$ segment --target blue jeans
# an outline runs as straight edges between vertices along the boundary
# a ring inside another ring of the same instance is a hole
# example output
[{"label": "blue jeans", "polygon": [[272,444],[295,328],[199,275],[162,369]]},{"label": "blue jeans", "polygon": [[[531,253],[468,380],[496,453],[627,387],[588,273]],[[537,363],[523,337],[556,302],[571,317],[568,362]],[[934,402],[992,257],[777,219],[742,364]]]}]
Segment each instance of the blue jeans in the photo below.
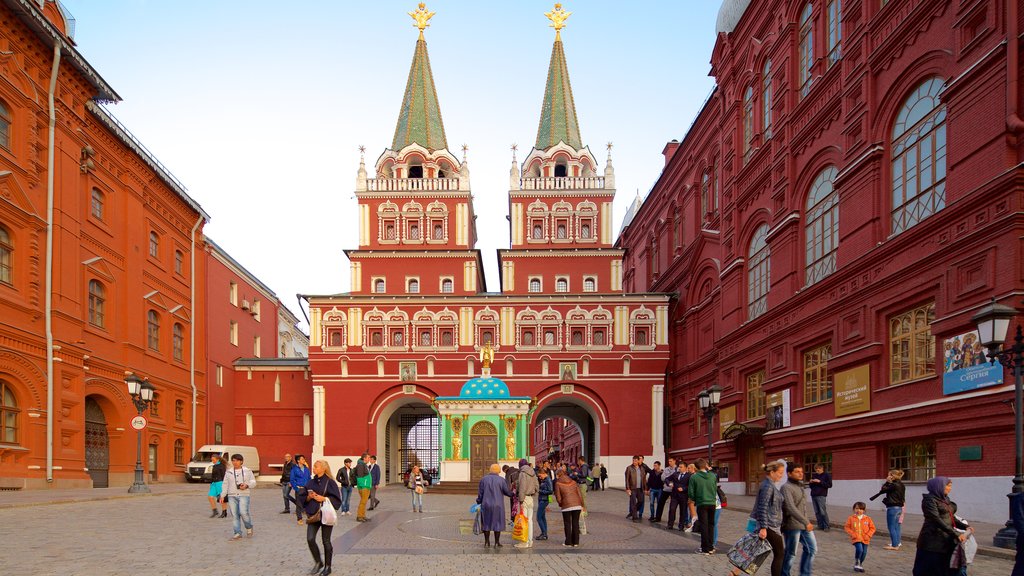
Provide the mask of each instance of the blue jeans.
[{"label": "blue jeans", "polygon": [[886,507],[886,514],[887,528],[890,534],[891,546],[896,547],[900,546],[901,542],[901,530],[902,526],[899,522],[899,518],[903,511],[903,507]]},{"label": "blue jeans", "polygon": [[713,539],[717,547],[718,540],[718,528],[721,512],[721,508],[716,508],[714,516],[715,526],[714,524]]},{"label": "blue jeans", "polygon": [[816,555],[817,549],[816,539],[814,532],[805,530],[784,530],[783,532],[785,543],[785,554],[781,574],[784,576],[790,576],[792,567],[797,551],[797,546],[798,540],[802,546],[803,550],[800,562],[799,572],[800,576],[811,576],[814,556]]},{"label": "blue jeans", "polygon": [[286,482],[282,484],[282,494],[284,502],[286,512],[290,512],[290,503],[293,501],[290,495],[291,491],[291,484]]},{"label": "blue jeans", "polygon": [[868,550],[868,545],[863,543],[854,543],[855,551],[855,565],[862,565],[866,559],[867,554]]},{"label": "blue jeans", "polygon": [[663,491],[660,489],[650,489],[650,518],[654,519],[656,512],[657,504]]},{"label": "blue jeans", "polygon": [[228,497],[228,503],[233,519],[233,529],[234,533],[241,536],[243,534],[241,526],[243,522],[246,529],[252,529],[253,526],[250,514],[250,496],[240,495],[232,495]]},{"label": "blue jeans", "polygon": [[340,487],[341,495],[341,512],[350,512],[350,497],[353,489],[352,486],[346,486]]},{"label": "blue jeans", "polygon": [[412,504],[413,510],[418,510],[416,509],[422,510],[423,504],[423,493],[418,493],[414,490],[412,490]]},{"label": "blue jeans", "polygon": [[537,513],[537,522],[541,532],[541,535],[547,535],[546,507],[549,505],[549,495],[545,494],[540,494],[539,499]]},{"label": "blue jeans", "polygon": [[827,509],[826,496],[812,496],[812,503],[818,526],[817,528],[825,530],[830,529],[830,523]]}]

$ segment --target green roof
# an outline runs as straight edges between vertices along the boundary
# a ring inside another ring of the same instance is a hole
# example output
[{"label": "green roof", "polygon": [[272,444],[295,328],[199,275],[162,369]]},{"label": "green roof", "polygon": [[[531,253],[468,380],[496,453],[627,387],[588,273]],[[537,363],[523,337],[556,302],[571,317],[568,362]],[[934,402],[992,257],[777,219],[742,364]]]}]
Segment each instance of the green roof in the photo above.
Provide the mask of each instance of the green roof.
[{"label": "green roof", "polygon": [[413,143],[417,143],[429,150],[448,149],[438,100],[435,88],[425,40],[421,37],[417,42],[392,145],[393,150],[400,150]]},{"label": "green roof", "polygon": [[568,145],[577,150],[582,148],[580,133],[563,45],[559,36],[556,36],[550,62],[535,148],[545,150],[563,141]]}]

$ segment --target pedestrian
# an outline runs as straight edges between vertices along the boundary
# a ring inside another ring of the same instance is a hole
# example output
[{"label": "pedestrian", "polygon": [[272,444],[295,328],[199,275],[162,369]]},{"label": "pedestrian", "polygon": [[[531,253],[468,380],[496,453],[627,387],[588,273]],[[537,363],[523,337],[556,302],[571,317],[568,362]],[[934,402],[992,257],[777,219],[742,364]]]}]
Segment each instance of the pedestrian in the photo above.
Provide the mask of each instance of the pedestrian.
[{"label": "pedestrian", "polygon": [[537,523],[542,533],[534,539],[537,540],[548,540],[547,530],[546,509],[551,500],[554,488],[552,480],[549,473],[548,467],[544,466],[538,472],[538,488],[539,498],[537,512]]},{"label": "pedestrian", "polygon": [[595,462],[594,466],[591,469],[592,486],[591,490],[598,491],[602,489],[601,480],[601,476],[603,467],[599,462]]},{"label": "pedestrian", "polygon": [[[716,503],[714,517],[714,529],[712,541],[717,545],[718,535],[718,530],[721,512],[722,508],[727,507],[727,498],[720,485],[716,486]],[[718,470],[717,467],[712,470],[716,477],[718,477]]]},{"label": "pedestrian", "polygon": [[376,496],[377,490],[381,480],[381,469],[377,463],[377,459],[375,455],[369,455],[369,469],[371,477],[371,485],[369,497],[369,510],[374,510],[379,505],[379,501]]},{"label": "pedestrian", "polygon": [[507,465],[502,468],[505,474],[505,481],[512,495],[510,498],[510,517],[509,526],[514,525],[514,521],[520,511],[520,504],[516,493],[518,477],[519,472],[517,468]]},{"label": "pedestrian", "polygon": [[[656,510],[652,522],[657,523],[662,521],[665,504],[671,496],[673,486],[668,482],[676,472],[676,459],[670,456],[667,460],[667,466],[661,472],[662,490],[660,496],[657,500]],[[654,504],[654,500],[652,496],[652,505]]]},{"label": "pedestrian", "polygon": [[660,501],[663,490],[662,470],[660,461],[655,461],[654,465],[650,473],[648,474],[647,483],[650,493],[649,515],[648,520],[653,523],[655,520],[655,515],[658,503]]},{"label": "pedestrian", "polygon": [[[697,517],[695,504],[692,499],[688,499],[687,507],[688,517],[688,522],[684,531],[689,532],[694,531],[695,527],[697,524]],[[687,465],[686,469],[687,471],[687,481],[697,472],[695,462]],[[699,526],[695,529],[699,530]]]},{"label": "pedestrian", "polygon": [[290,485],[295,488],[296,516],[297,524],[302,525],[302,511],[305,498],[303,491],[311,476],[311,472],[308,466],[306,458],[302,455],[296,455],[296,464],[292,469],[290,475]]},{"label": "pedestrian", "polygon": [[407,487],[412,493],[412,513],[418,512],[423,513],[423,496],[427,485],[424,477],[418,465],[413,465],[407,481]]},{"label": "pedestrian", "polygon": [[786,473],[785,464],[780,461],[772,461],[765,466],[766,477],[760,484],[752,515],[755,521],[755,527],[760,538],[767,540],[772,549],[771,576],[781,576],[785,550],[784,540],[781,531],[783,516],[782,510],[784,497],[779,488]]},{"label": "pedestrian", "polygon": [[253,488],[256,482],[253,472],[243,465],[244,459],[242,455],[237,453],[231,456],[232,469],[225,474],[221,496],[227,499],[233,518],[233,532],[232,541],[240,540],[243,536],[242,529],[242,523],[246,530],[246,536],[253,537],[253,525],[250,513],[250,502]]},{"label": "pedestrian", "polygon": [[965,541],[974,529],[956,517],[957,505],[948,498],[953,482],[947,477],[937,476],[927,481],[927,491],[922,498],[923,523],[917,541],[917,548],[912,572],[913,576],[957,576],[961,569],[950,567],[953,553],[959,543]]},{"label": "pedestrian", "polygon": [[804,470],[802,465],[791,461],[787,466],[788,480],[780,489],[784,497],[783,506],[783,528],[785,553],[782,571],[783,576],[790,576],[797,549],[798,541],[803,550],[800,561],[799,572],[800,576],[811,576],[814,558],[817,551],[817,544],[811,521],[807,501],[807,495],[803,488]]},{"label": "pedestrian", "polygon": [[290,514],[290,505],[295,499],[291,496],[292,486],[290,482],[290,473],[295,464],[291,454],[287,453],[284,456],[284,462],[282,466],[282,473],[279,482],[282,488],[282,494],[284,502],[284,509],[280,514]]},{"label": "pedestrian", "polygon": [[688,513],[688,485],[690,477],[686,470],[686,464],[680,460],[677,466],[676,471],[670,478],[670,482],[672,486],[672,490],[669,503],[668,522],[666,528],[672,529],[675,523],[677,509],[679,514],[679,520],[678,531],[684,531],[688,525],[689,518]]},{"label": "pedestrian", "polygon": [[[564,472],[560,472],[554,487],[554,495],[561,510],[565,535],[564,547],[579,547],[580,529],[580,516],[586,509],[577,483]],[[642,503],[640,509],[642,514]]]},{"label": "pedestrian", "polygon": [[486,548],[491,546],[490,534],[494,532],[495,547],[502,547],[500,540],[501,533],[505,528],[504,497],[512,498],[512,492],[505,479],[500,476],[502,468],[496,463],[490,466],[489,474],[485,475],[479,482],[476,502],[480,507],[479,511],[481,523],[481,529],[484,534]]},{"label": "pedestrian", "polygon": [[525,542],[514,544],[515,548],[529,548],[533,546],[533,529],[534,513],[536,505],[534,499],[539,491],[539,484],[535,470],[529,464],[528,460],[524,458],[519,461],[519,473],[517,479],[516,493],[520,503],[520,509],[527,519],[527,538]]},{"label": "pedestrian", "polygon": [[[864,564],[871,538],[876,530],[874,522],[866,513],[866,504],[862,502],[856,502],[853,506],[853,513],[847,520],[844,527],[855,549],[855,555],[853,568],[855,572],[865,572]],[[928,572],[928,576],[938,576],[939,572]],[[913,576],[918,576],[916,569]],[[948,568],[948,557],[947,559],[947,570]]]},{"label": "pedestrian", "polygon": [[[222,519],[227,516],[227,505],[226,500],[221,499],[222,485],[226,470],[226,465],[219,454],[213,454],[210,459],[213,463],[211,478],[211,485],[208,491],[208,498],[211,508],[211,518],[215,518],[219,515]],[[220,502],[221,511],[218,515],[217,502]]]},{"label": "pedestrian", "polygon": [[890,545],[886,545],[882,549],[897,551],[901,548],[901,531],[905,510],[905,487],[901,480],[904,474],[903,470],[890,470],[884,483],[878,493],[869,498],[872,502],[879,496],[884,494],[883,503],[886,508],[886,519],[887,529],[890,535]]},{"label": "pedestrian", "polygon": [[708,461],[700,457],[695,464],[697,471],[688,481],[688,499],[694,502],[700,527],[701,539],[701,546],[695,551],[707,555],[715,553],[715,512],[718,495],[718,484],[717,477],[708,470]]},{"label": "pedestrian", "polygon": [[356,487],[360,496],[360,501],[357,510],[357,522],[365,522],[370,520],[366,517],[367,503],[370,497],[370,493],[372,485],[372,479],[367,461],[369,454],[365,451],[356,463],[355,471]]},{"label": "pedestrian", "polygon": [[581,495],[585,506],[586,502],[586,495],[588,490],[588,486],[591,478],[591,469],[582,456],[577,458],[577,476],[576,481],[580,488]]},{"label": "pedestrian", "polygon": [[338,471],[336,479],[340,489],[341,497],[341,502],[340,515],[350,515],[350,499],[353,488],[355,484],[355,477],[352,468],[352,458],[344,458],[343,467]]},{"label": "pedestrian", "polygon": [[[308,573],[323,576],[331,574],[333,551],[331,536],[334,526],[323,524],[321,520],[321,508],[325,505],[329,505],[336,509],[340,506],[341,496],[337,485],[331,477],[330,466],[325,460],[315,460],[312,469],[312,475],[303,488],[304,497],[302,501],[304,510],[307,516],[307,531],[306,536],[307,544],[315,562],[314,568]],[[321,540],[323,547],[323,558],[316,542],[317,531],[321,531]]]},{"label": "pedestrian", "polygon": [[812,503],[817,522],[817,527],[824,532],[829,532],[830,526],[827,508],[827,499],[828,491],[832,486],[832,478],[830,474],[826,472],[823,464],[818,463],[814,465],[814,472],[809,483]]},{"label": "pedestrian", "polygon": [[601,490],[604,491],[605,489],[608,477],[608,467],[602,464],[601,467],[601,476],[600,474],[601,482]]},{"label": "pedestrian", "polygon": [[648,492],[647,481],[648,473],[642,468],[642,457],[635,454],[632,458],[632,465],[625,470],[625,484],[626,492],[629,497],[630,517],[634,523],[641,522],[643,517],[644,501],[644,496]]}]

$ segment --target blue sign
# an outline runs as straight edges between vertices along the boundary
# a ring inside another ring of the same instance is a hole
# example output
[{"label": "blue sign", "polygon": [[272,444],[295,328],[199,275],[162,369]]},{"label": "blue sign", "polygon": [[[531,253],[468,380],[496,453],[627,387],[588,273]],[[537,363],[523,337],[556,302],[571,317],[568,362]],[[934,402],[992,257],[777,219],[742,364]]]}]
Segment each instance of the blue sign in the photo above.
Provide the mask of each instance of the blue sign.
[{"label": "blue sign", "polygon": [[988,362],[950,371],[943,374],[943,394],[947,395],[1003,384],[1004,367],[997,361],[993,365]]}]

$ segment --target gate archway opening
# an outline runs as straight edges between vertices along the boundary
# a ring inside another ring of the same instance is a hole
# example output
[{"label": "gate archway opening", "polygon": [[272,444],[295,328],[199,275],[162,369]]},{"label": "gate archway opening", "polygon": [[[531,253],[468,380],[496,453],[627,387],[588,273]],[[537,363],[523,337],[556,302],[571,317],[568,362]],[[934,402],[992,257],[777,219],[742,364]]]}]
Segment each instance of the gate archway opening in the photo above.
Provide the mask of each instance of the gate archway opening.
[{"label": "gate archway opening", "polygon": [[95,396],[87,396],[85,400],[85,446],[86,466],[94,488],[105,488],[109,486],[110,451],[110,441],[105,414]]},{"label": "gate archway opening", "polygon": [[440,419],[432,406],[420,399],[411,398],[398,401],[389,406],[378,421],[377,447],[379,452],[377,456],[382,472],[381,483],[400,483],[405,481],[406,475],[413,465],[417,465],[434,481],[438,480],[441,454],[441,438]]},{"label": "gate archway opening", "polygon": [[533,455],[536,461],[541,461],[550,457],[556,457],[563,462],[570,458],[583,457],[586,462],[591,465],[601,460],[602,434],[602,421],[592,406],[569,395],[556,397],[541,406],[534,415],[532,431]]}]

